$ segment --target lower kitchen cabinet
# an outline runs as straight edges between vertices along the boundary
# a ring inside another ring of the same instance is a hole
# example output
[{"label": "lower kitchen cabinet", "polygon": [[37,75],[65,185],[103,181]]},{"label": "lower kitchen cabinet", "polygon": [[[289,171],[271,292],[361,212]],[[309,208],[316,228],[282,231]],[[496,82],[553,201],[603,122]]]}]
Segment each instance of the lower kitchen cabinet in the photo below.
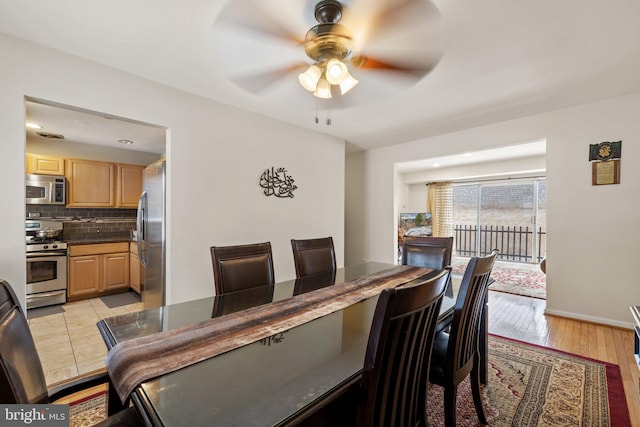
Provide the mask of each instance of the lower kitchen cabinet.
[{"label": "lower kitchen cabinet", "polygon": [[84,299],[111,293],[126,291],[129,287],[129,242],[96,244],[82,245],[70,245],[68,263],[68,297],[69,301]]},{"label": "lower kitchen cabinet", "polygon": [[79,256],[69,257],[68,276],[68,299],[83,299],[80,297],[92,297],[100,292],[101,284],[101,276],[100,255],[91,255],[87,256]]}]

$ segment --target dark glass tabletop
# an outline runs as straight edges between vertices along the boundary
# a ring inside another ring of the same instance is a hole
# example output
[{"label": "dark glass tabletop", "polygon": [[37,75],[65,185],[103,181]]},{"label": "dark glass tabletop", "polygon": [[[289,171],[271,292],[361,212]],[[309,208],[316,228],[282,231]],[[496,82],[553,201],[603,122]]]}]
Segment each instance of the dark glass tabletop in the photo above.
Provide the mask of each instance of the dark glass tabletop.
[{"label": "dark glass tabletop", "polygon": [[[178,425],[199,426],[273,426],[284,425],[340,387],[358,377],[362,369],[370,326],[377,300],[377,296],[288,330],[144,383],[134,391],[134,400],[147,414],[154,424],[170,426]],[[389,264],[367,263],[339,269],[335,275],[323,274],[301,279],[280,282],[274,285],[202,299],[114,317],[101,321],[100,328],[109,348],[120,342],[206,320],[259,305],[294,297],[299,294],[346,281],[393,267]],[[453,298],[444,297],[441,310],[442,319],[452,311],[455,302]]]}]

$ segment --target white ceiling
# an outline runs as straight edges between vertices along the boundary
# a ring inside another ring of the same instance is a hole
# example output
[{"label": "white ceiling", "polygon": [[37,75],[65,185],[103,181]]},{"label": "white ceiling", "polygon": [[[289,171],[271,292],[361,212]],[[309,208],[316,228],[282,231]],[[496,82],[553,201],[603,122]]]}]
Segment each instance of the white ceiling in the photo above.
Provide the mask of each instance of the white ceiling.
[{"label": "white ceiling", "polygon": [[[144,124],[93,112],[87,112],[54,105],[49,105],[31,100],[26,102],[26,123],[36,124],[42,127],[40,129],[26,128],[27,142],[42,140],[46,138],[40,134],[51,134],[64,136],[63,141],[107,146],[114,148],[161,154],[165,154],[166,132],[164,128]],[[131,144],[124,144],[119,142],[120,140],[131,141]],[[47,140],[58,142],[57,138]]]},{"label": "white ceiling", "polygon": [[396,166],[397,171],[404,174],[413,172],[473,164],[482,163],[521,158],[536,157],[544,156],[546,153],[546,140],[535,141],[479,151],[469,152],[445,156],[399,163]]},{"label": "white ceiling", "polygon": [[[350,150],[365,149],[401,143],[456,130],[640,91],[640,2],[632,0],[546,0],[536,1],[490,0],[433,0],[441,14],[444,56],[434,70],[412,87],[348,108],[333,108],[330,113],[333,125],[324,125],[325,111],[319,111],[320,124],[314,123],[316,109],[315,98],[299,86],[296,73],[291,73],[270,89],[258,94],[246,92],[229,80],[229,67],[233,62],[286,64],[307,59],[301,46],[287,46],[263,36],[245,37],[241,50],[227,42],[220,49],[220,26],[216,20],[227,0],[115,0],[96,2],[81,0],[0,0],[0,31],[21,38],[98,62],[155,81],[280,120],[339,137],[347,141]],[[253,10],[259,5],[265,19],[273,19],[301,37],[315,22],[312,15],[314,0],[229,0]],[[382,86],[366,86],[364,80],[353,92],[354,100],[367,98],[378,93]],[[393,27],[401,39],[409,34],[413,22]],[[355,4],[373,0],[349,0]]]}]

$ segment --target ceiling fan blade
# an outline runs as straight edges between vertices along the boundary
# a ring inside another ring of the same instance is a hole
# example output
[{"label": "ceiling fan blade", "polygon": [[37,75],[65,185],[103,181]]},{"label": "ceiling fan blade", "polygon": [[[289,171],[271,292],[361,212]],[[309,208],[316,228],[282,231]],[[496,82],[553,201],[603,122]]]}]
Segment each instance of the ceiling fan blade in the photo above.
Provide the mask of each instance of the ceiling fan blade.
[{"label": "ceiling fan blade", "polygon": [[353,49],[354,65],[369,69],[403,72],[418,77],[422,77],[432,70],[442,57],[443,49],[443,35],[440,12],[434,4],[427,0],[354,0],[353,5],[348,9],[347,19],[353,30],[354,45]]},{"label": "ceiling fan blade", "polygon": [[[221,12],[213,26],[227,25],[236,27],[238,29],[271,37],[279,38],[298,45],[304,42],[300,36],[305,34],[296,28],[292,28],[292,25],[279,14],[277,8],[273,7],[275,2],[268,2],[256,0],[236,0],[228,2]],[[271,9],[267,6],[272,5]]]},{"label": "ceiling fan blade", "polygon": [[424,61],[413,63],[411,61],[399,62],[393,63],[395,62],[381,60],[371,57],[359,56],[352,59],[351,62],[354,66],[363,70],[371,70],[397,72],[406,74],[417,79],[421,78],[437,65],[437,61]]},{"label": "ceiling fan blade", "polygon": [[267,91],[282,82],[288,79],[293,79],[297,82],[297,78],[293,75],[297,72],[302,72],[309,64],[301,63],[281,68],[273,69],[235,76],[231,76],[230,79],[236,84],[246,90],[253,93],[259,93]]}]

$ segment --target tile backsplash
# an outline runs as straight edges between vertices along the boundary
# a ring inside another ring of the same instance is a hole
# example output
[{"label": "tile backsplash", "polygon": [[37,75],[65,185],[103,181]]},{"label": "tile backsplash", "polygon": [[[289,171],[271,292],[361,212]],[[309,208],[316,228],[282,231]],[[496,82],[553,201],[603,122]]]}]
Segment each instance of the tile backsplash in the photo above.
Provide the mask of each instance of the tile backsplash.
[{"label": "tile backsplash", "polygon": [[125,209],[67,208],[63,206],[51,205],[26,205],[26,217],[54,218],[63,220],[63,238],[68,241],[77,240],[97,240],[130,239],[132,230],[136,229],[136,209]]},{"label": "tile backsplash", "polygon": [[63,233],[65,240],[69,241],[82,240],[104,240],[123,239],[128,240],[131,236],[131,231],[135,229],[136,225],[135,218],[129,219],[124,219],[107,218],[103,219],[95,220],[66,221],[63,225]]}]

